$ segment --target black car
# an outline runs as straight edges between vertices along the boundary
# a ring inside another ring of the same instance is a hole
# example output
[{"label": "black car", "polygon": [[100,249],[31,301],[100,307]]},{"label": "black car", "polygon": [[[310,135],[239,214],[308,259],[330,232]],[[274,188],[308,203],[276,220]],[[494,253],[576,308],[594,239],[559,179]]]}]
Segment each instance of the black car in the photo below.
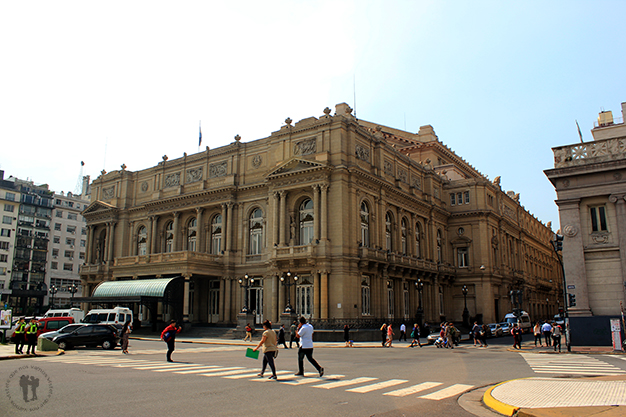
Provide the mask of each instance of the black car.
[{"label": "black car", "polygon": [[71,333],[61,334],[51,340],[58,345],[60,349],[64,350],[78,346],[101,346],[105,349],[113,349],[118,343],[120,339],[116,328],[112,325],[98,324],[87,324],[78,328]]}]

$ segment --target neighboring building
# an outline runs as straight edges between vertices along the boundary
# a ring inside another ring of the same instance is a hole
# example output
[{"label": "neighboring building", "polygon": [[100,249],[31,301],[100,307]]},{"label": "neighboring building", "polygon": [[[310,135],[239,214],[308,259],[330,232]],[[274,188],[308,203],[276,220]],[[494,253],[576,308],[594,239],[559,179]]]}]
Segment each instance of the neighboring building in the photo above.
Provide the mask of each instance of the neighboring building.
[{"label": "neighboring building", "polygon": [[[564,235],[563,255],[567,292],[575,297],[575,306],[569,308],[573,344],[594,344],[602,339],[606,345],[610,342],[610,330],[608,326],[608,317],[617,317],[620,313],[620,306],[626,304],[626,127],[623,118],[614,119],[610,111],[600,113],[592,133],[595,141],[553,148],[555,164],[553,169],[546,170],[545,174],[556,188],[562,234]],[[596,316],[596,320],[577,320],[577,318]],[[626,103],[622,103],[622,114],[626,117]]]},{"label": "neighboring building", "polygon": [[[46,264],[52,207],[52,193],[48,188],[48,184],[36,185],[31,181],[26,181],[11,177],[4,181],[4,172],[0,170],[2,179],[1,184],[5,207],[8,211],[7,215],[3,215],[3,223],[12,219],[12,223],[5,230],[4,226],[2,234],[10,234],[9,245],[9,253],[13,244],[12,258],[8,258],[7,276],[10,272],[10,280],[8,291],[3,291],[3,300],[13,309],[14,315],[23,314],[39,314],[44,306],[44,298],[47,292],[46,277]],[[4,253],[0,248],[0,255]]]},{"label": "neighboring building", "polygon": [[50,293],[47,301],[47,305],[52,305],[52,300],[55,308],[70,306],[73,295],[83,293],[78,269],[85,259],[87,232],[86,223],[81,213],[89,204],[89,199],[84,195],[61,192],[53,195],[54,205],[51,232],[52,238],[51,247],[51,255],[48,259],[49,283],[50,289],[55,292],[53,301]]},{"label": "neighboring building", "polygon": [[8,301],[8,297],[11,279],[11,273],[13,262],[15,247],[15,240],[17,225],[17,218],[19,210],[20,193],[15,186],[14,181],[4,180],[4,171],[0,170],[0,202],[2,210],[2,222],[0,225],[0,291],[2,304]]},{"label": "neighboring building", "polygon": [[469,316],[487,322],[500,321],[513,307],[522,307],[535,319],[550,317],[557,313],[561,279],[560,268],[550,243],[552,231],[519,205],[519,194],[502,191],[498,178],[492,182],[439,141],[431,126],[423,126],[416,134],[356,119],[348,105],[339,104],[333,117],[328,107],[320,118],[310,117],[293,124],[291,120],[267,138],[242,143],[238,135],[232,144],[169,161],[166,155],[158,165],[139,171],[104,172],[92,184],[91,205],[83,213],[88,226],[86,259],[80,273],[83,284],[82,302],[94,304],[127,304],[152,322],[175,317],[194,323],[233,324],[245,305],[259,323],[265,318],[277,323],[287,303],[322,327],[335,327],[346,320],[360,327],[378,328],[383,320],[423,321],[462,320],[466,300]]}]

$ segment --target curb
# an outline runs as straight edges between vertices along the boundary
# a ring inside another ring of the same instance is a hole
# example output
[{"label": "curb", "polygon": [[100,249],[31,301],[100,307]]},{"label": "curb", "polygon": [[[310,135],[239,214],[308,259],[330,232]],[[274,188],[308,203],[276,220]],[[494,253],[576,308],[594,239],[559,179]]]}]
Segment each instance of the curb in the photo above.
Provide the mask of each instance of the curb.
[{"label": "curb", "polygon": [[483,402],[486,406],[499,413],[508,416],[512,416],[521,408],[516,407],[503,403],[492,396],[491,392],[499,386],[514,380],[508,380],[510,381],[505,381],[493,386],[488,389],[483,396]]}]

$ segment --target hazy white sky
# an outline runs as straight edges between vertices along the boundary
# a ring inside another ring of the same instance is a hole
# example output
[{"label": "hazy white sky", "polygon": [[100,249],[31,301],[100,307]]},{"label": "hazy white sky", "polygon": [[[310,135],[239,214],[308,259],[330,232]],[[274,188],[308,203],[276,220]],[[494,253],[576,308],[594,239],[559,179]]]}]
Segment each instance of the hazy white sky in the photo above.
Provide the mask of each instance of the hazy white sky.
[{"label": "hazy white sky", "polygon": [[592,140],[590,130],[601,108],[620,116],[620,103],[626,100],[626,1],[611,1],[345,1],[191,1],[179,2],[141,1],[37,1],[0,3],[0,168],[8,175],[49,184],[54,191],[75,191],[82,160],[84,173],[95,179],[102,169],[117,170],[125,163],[130,171],[156,166],[163,154],[175,158],[198,151],[198,122],[202,119],[203,147],[228,145],[238,133],[244,142],[268,136],[291,117],[294,121],[323,114],[323,109],[344,101],[356,108],[357,118],[415,132],[423,125],[432,124],[440,140],[491,179],[501,175],[503,189],[521,193],[521,203],[541,220],[559,225],[554,191],[542,170],[554,167],[551,147],[578,142],[576,118],[586,140]]}]

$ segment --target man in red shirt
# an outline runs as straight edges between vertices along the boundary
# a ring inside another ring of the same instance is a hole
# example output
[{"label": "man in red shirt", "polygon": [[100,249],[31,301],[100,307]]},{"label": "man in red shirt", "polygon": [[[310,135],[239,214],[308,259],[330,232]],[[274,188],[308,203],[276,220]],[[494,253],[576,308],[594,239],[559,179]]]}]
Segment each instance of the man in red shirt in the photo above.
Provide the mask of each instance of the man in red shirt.
[{"label": "man in red shirt", "polygon": [[175,340],[176,334],[183,330],[177,324],[177,320],[172,320],[169,326],[166,327],[161,334],[161,339],[167,343],[168,349],[166,357],[168,362],[173,362],[171,359],[171,355],[175,349]]}]

